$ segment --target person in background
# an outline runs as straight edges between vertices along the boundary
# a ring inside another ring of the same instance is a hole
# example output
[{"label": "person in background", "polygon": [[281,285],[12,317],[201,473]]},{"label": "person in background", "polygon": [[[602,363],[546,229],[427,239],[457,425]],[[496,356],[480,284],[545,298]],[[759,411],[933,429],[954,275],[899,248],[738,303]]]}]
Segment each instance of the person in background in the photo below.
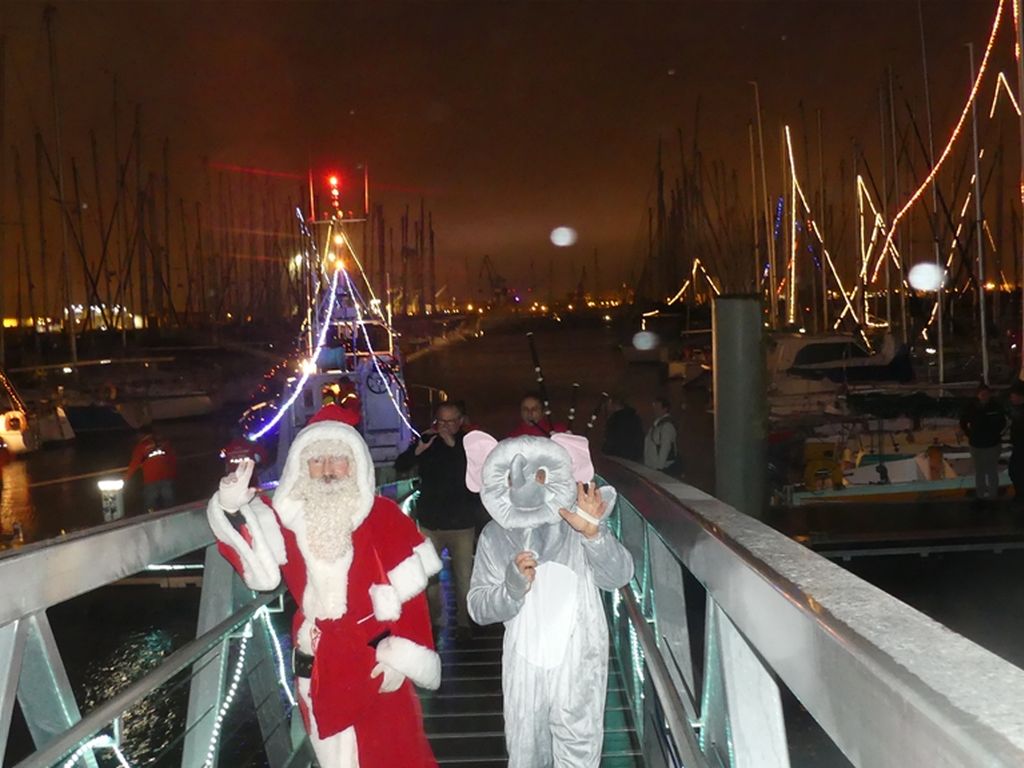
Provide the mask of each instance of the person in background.
[{"label": "person in background", "polygon": [[999,487],[998,467],[1001,445],[1001,435],[1006,422],[1005,412],[1000,404],[992,400],[991,390],[985,383],[981,383],[976,392],[976,397],[962,413],[960,421],[961,428],[967,437],[975,470],[975,496],[980,501],[994,500],[998,495]]},{"label": "person in background", "polygon": [[1024,381],[1016,381],[1009,390],[1010,413],[1010,438],[1012,449],[1008,467],[1009,475],[1014,487],[1014,499],[1016,504],[1024,504]]},{"label": "person in background", "polygon": [[224,472],[225,476],[232,474],[237,470],[239,464],[246,459],[251,460],[254,464],[254,469],[250,481],[252,487],[259,487],[258,471],[266,467],[268,463],[268,457],[266,451],[259,443],[246,438],[245,431],[240,425],[234,425],[232,429],[232,439],[220,451],[220,457],[225,463]]},{"label": "person in background", "polygon": [[124,477],[126,483],[138,470],[142,470],[144,508],[148,512],[175,506],[175,482],[177,475],[177,460],[175,452],[169,442],[156,434],[152,426],[146,426],[139,430],[140,438],[134,447],[130,462]]},{"label": "person in background", "polygon": [[642,462],[644,458],[644,429],[640,417],[621,394],[613,394],[609,400],[604,442],[602,448],[604,454],[623,458],[637,462]]},{"label": "person in background", "polygon": [[[436,407],[434,423],[394,462],[396,471],[403,472],[419,467],[420,493],[415,506],[415,516],[422,533],[431,542],[438,553],[448,548],[455,585],[457,625],[455,635],[456,640],[469,640],[472,635],[466,601],[472,571],[476,530],[481,506],[479,495],[467,489],[465,480],[467,463],[463,440],[466,433],[464,411],[461,405],[453,402],[445,402]],[[427,590],[433,624],[439,627],[445,624],[444,607],[441,600],[439,578],[433,577]]]},{"label": "person in background", "polygon": [[550,437],[553,433],[569,431],[566,425],[560,422],[553,422],[544,414],[542,399],[537,393],[526,393],[520,403],[520,421],[508,436],[513,437],[523,436]]},{"label": "person in background", "polygon": [[677,435],[671,416],[671,406],[669,400],[661,396],[653,401],[655,419],[646,436],[644,444],[644,463],[647,467],[673,475],[678,475],[682,469],[678,458]]}]

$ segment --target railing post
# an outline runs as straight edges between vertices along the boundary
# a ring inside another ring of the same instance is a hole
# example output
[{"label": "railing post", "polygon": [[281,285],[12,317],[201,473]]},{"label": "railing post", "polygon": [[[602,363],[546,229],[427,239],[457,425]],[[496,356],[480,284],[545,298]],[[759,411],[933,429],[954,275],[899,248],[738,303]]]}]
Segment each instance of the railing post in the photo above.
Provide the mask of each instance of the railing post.
[{"label": "railing post", "polygon": [[742,512],[755,517],[762,517],[766,502],[766,462],[764,441],[766,430],[766,393],[761,300],[756,296],[723,296],[715,299],[713,313],[713,357],[716,496]]},{"label": "railing post", "polygon": [[[18,689],[18,701],[36,748],[40,749],[62,734],[82,718],[58,648],[45,611],[27,616],[25,638]],[[78,760],[88,768],[96,768],[96,762],[92,752],[85,752]]]},{"label": "railing post", "polygon": [[17,619],[0,629],[0,765],[4,761],[14,704],[17,692],[25,643],[25,623]]},{"label": "railing post", "polygon": [[[205,764],[215,722],[218,707],[224,692],[227,658],[227,639],[216,649],[211,651],[194,665],[200,671],[192,678],[186,721],[186,734],[182,755],[182,768],[197,768]],[[197,637],[215,626],[232,614],[236,604],[236,575],[229,563],[218,551],[216,545],[209,545],[206,550],[197,631]],[[213,766],[218,765],[215,756]]]}]

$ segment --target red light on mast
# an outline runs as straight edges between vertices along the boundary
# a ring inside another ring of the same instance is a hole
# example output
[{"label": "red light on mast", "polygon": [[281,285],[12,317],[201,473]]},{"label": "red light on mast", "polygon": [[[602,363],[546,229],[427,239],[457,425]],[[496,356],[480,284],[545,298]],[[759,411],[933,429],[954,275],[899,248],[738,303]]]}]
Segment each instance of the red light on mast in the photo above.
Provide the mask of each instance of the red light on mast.
[{"label": "red light on mast", "polygon": [[339,185],[339,180],[336,175],[332,175],[328,178],[328,182],[331,187],[335,188]]}]

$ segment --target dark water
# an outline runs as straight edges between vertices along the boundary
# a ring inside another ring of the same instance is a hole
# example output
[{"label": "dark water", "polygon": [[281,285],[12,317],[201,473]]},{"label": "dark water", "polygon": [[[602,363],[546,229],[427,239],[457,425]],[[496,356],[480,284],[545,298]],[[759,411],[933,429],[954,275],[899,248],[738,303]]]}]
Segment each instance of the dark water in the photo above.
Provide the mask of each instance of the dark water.
[{"label": "dark water", "polygon": [[[49,611],[75,689],[85,708],[108,697],[194,636],[198,589],[106,588]],[[1024,620],[1016,609],[1024,600],[1024,553],[980,553],[932,556],[873,557],[853,560],[843,566],[1017,665],[1024,665]],[[573,381],[580,384],[575,431],[581,432],[602,391],[620,391],[628,397],[647,425],[652,419],[651,398],[664,394],[672,400],[688,481],[702,488],[713,490],[712,420],[708,392],[700,387],[684,389],[677,383],[665,380],[657,367],[626,365],[617,346],[621,335],[609,326],[537,328],[536,339],[556,420],[566,420]],[[95,478],[47,485],[33,485],[63,476],[125,466],[134,440],[131,435],[112,435],[100,440],[82,441],[70,447],[45,450],[16,461],[5,469],[0,521],[5,531],[17,519],[31,541],[102,521]],[[495,333],[435,352],[408,365],[406,375],[410,383],[442,387],[454,398],[465,400],[472,423],[500,437],[516,423],[520,395],[537,386],[524,332]],[[226,439],[230,415],[215,418],[168,424],[163,429],[183,457],[179,501],[204,498],[214,489],[221,467],[215,452]],[[792,765],[822,768],[847,764],[802,713],[797,702],[788,699],[786,723],[795,742]],[[181,707],[158,701],[141,706],[128,723],[135,741],[146,740],[141,754],[156,754],[180,731]],[[6,765],[28,750],[23,726],[16,719]],[[128,489],[129,513],[140,504],[138,487]],[[601,445],[602,421],[589,435],[595,447]]]}]

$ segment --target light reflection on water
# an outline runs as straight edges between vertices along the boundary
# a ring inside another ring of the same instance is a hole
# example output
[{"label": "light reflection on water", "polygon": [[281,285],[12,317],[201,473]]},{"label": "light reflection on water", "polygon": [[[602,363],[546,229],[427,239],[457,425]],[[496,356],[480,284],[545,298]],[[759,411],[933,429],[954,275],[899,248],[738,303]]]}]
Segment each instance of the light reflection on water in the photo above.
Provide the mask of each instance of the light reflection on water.
[{"label": "light reflection on water", "polygon": [[[159,665],[174,649],[174,638],[168,631],[151,627],[144,630],[129,632],[108,656],[89,664],[85,671],[83,689],[83,710],[87,711],[109,699]],[[133,765],[143,765],[164,750],[182,731],[187,700],[187,689],[179,687],[171,691],[156,691],[128,710],[122,719],[122,749]]]}]

